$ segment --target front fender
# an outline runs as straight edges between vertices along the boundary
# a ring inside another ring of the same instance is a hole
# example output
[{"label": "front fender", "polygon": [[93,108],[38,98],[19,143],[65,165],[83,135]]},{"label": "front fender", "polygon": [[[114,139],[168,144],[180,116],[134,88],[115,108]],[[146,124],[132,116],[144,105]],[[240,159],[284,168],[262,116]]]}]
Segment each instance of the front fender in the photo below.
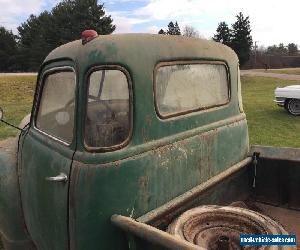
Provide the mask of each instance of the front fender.
[{"label": "front fender", "polygon": [[20,193],[18,180],[17,167],[17,146],[16,139],[10,139],[0,142],[0,231],[5,249],[11,249],[15,250],[20,249],[34,249],[34,247],[27,231],[23,216]]}]

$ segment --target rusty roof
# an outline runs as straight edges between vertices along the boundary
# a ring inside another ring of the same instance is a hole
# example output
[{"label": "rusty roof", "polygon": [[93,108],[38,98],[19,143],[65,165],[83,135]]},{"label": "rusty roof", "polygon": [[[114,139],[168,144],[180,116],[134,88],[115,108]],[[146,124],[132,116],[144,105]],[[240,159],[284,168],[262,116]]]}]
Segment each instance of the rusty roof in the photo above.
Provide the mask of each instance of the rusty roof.
[{"label": "rusty roof", "polygon": [[180,36],[176,36],[149,34],[139,34],[123,34],[101,35],[84,45],[83,46],[81,40],[74,41],[61,46],[55,49],[46,57],[45,62],[51,60],[62,58],[69,58],[75,61],[79,61],[85,58],[93,61],[93,58],[105,62],[117,62],[128,61],[128,57],[132,61],[138,61],[145,60],[156,61],[183,59],[196,59],[200,58],[205,59],[216,59],[236,63],[238,59],[234,51],[230,48],[222,44],[210,40]]}]

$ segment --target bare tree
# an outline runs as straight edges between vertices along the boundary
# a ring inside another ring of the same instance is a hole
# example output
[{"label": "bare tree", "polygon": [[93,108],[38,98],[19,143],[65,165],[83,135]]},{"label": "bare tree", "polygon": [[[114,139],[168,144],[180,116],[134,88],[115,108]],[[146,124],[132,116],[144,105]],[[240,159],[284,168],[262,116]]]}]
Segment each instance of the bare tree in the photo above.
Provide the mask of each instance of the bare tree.
[{"label": "bare tree", "polygon": [[200,36],[199,31],[197,30],[192,26],[186,25],[183,30],[183,36],[192,37],[199,38]]}]

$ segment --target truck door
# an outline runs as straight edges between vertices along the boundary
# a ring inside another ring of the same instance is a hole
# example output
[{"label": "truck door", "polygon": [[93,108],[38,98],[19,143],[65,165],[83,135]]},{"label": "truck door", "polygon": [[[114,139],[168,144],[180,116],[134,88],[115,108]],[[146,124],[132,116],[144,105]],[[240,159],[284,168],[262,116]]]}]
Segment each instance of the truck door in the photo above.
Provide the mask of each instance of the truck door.
[{"label": "truck door", "polygon": [[37,90],[38,95],[35,99],[35,104],[29,130],[20,146],[20,186],[22,202],[26,224],[33,241],[38,249],[68,249],[69,240],[68,229],[68,192],[70,172],[76,143],[74,134],[75,128],[75,119],[76,87],[75,72],[72,67],[61,66],[42,71]]}]

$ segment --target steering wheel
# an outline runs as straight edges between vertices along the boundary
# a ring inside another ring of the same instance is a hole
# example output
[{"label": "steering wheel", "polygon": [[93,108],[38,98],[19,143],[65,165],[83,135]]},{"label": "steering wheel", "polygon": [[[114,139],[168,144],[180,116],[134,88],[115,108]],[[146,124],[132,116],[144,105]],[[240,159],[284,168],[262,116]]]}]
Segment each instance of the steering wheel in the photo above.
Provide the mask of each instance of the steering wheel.
[{"label": "steering wheel", "polygon": [[[94,99],[92,100],[96,100],[95,101],[92,105],[95,103],[96,105],[100,105],[99,104],[103,106],[103,108],[99,110],[103,110],[102,111],[98,111],[97,114],[102,114],[103,117],[110,117],[113,121],[115,118],[115,113],[113,109],[104,101],[100,100],[99,99],[94,97],[95,96],[89,96],[89,98]],[[88,104],[89,106],[89,103]]]}]

